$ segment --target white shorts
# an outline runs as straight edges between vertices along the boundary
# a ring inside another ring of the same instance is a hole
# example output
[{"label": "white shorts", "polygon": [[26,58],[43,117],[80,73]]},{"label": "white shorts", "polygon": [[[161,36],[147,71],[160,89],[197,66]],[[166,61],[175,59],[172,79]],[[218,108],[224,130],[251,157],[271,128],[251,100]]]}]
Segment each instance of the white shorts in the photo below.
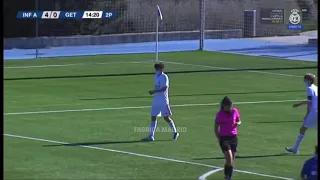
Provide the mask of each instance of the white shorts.
[{"label": "white shorts", "polygon": [[162,117],[172,116],[172,112],[169,104],[153,104],[151,108],[151,116],[155,116]]},{"label": "white shorts", "polygon": [[305,118],[303,122],[303,126],[307,128],[312,128],[316,126],[317,126],[318,122],[318,112],[316,111],[312,111],[308,113]]}]

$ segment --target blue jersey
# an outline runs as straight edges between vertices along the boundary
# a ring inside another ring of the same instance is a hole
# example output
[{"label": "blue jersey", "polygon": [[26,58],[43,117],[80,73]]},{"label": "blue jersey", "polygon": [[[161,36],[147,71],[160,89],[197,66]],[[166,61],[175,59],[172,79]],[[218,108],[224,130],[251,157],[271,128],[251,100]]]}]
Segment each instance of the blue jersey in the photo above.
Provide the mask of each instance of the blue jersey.
[{"label": "blue jersey", "polygon": [[311,158],[305,162],[303,167],[301,173],[302,176],[306,177],[306,180],[317,180],[318,178],[318,168],[317,170],[318,166],[318,160],[317,156],[315,156]]}]

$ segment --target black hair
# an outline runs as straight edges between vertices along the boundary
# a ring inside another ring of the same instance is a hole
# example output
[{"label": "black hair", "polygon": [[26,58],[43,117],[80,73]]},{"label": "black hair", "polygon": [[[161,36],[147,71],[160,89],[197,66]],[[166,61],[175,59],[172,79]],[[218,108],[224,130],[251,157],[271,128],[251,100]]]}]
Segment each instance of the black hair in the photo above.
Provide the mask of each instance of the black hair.
[{"label": "black hair", "polygon": [[164,69],[164,64],[162,63],[156,63],[154,66],[155,69]]},{"label": "black hair", "polygon": [[222,99],[220,106],[221,104],[220,109],[221,110],[223,110],[224,106],[231,106],[232,104],[232,102],[230,98],[226,96]]}]

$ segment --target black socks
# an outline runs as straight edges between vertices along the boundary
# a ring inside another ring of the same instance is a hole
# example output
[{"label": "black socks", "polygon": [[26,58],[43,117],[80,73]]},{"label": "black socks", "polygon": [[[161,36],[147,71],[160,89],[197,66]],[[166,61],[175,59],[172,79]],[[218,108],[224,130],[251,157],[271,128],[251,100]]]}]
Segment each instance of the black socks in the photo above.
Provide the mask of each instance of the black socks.
[{"label": "black socks", "polygon": [[231,180],[232,175],[233,171],[233,166],[231,166],[225,165],[224,168],[224,173],[227,180]]}]

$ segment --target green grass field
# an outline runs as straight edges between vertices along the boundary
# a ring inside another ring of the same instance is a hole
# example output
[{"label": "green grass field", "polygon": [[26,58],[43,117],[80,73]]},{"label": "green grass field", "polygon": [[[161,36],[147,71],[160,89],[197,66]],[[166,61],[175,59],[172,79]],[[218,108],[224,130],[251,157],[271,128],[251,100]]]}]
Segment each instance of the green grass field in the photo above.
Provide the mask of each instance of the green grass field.
[{"label": "green grass field", "polygon": [[[226,94],[231,97],[240,111],[243,123],[239,130],[239,150],[234,179],[275,179],[298,178],[303,162],[312,156],[313,148],[317,141],[317,131],[312,129],[308,131],[298,155],[286,154],[284,147],[293,145],[307,108],[292,109],[295,100],[305,99],[305,92],[302,77],[306,72],[317,73],[317,68],[286,70],[218,71],[208,72],[197,71],[251,68],[274,68],[314,66],[318,64],[311,62],[294,61],[207,52],[180,52],[178,53],[162,53],[159,58],[165,62],[170,81],[170,98],[176,126],[182,130],[178,142],[171,141],[172,134],[168,132],[156,132],[156,142],[145,143],[138,141],[148,134],[141,129],[149,126],[149,115],[152,98],[147,92],[153,88],[153,54],[119,55],[76,57],[5,61],[4,78],[4,179],[161,179],[197,179],[207,172],[223,166],[224,162],[218,143],[213,134],[214,115],[218,110],[218,103]],[[206,179],[223,179],[223,170],[211,175]],[[157,125],[161,129],[169,126],[160,118]],[[170,73],[178,71],[196,71],[192,73]],[[136,73],[150,73],[142,76]]]}]

